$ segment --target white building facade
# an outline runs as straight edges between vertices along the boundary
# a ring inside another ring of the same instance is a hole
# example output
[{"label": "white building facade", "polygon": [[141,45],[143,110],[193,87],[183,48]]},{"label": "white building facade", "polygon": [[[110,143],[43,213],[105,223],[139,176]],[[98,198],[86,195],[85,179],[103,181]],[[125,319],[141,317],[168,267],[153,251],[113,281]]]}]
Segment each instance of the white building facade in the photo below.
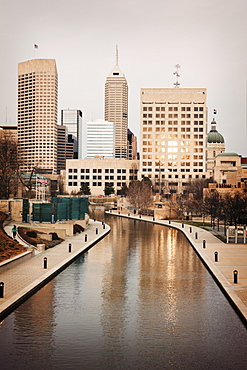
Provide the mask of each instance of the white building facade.
[{"label": "white building facade", "polygon": [[140,129],[141,135],[140,165],[142,178],[146,176],[150,178],[155,186],[158,186],[166,192],[181,192],[184,186],[186,186],[191,179],[206,178],[207,174],[206,164],[207,124],[206,88],[148,88],[146,89],[141,89],[141,125]]},{"label": "white building facade", "polygon": [[98,120],[92,121],[87,122],[87,151],[86,158],[94,158],[95,156],[99,156],[107,158],[114,158],[115,154],[115,145],[114,147],[115,139],[115,123],[102,120]]},{"label": "white building facade", "polygon": [[86,183],[90,188],[92,196],[104,195],[104,190],[106,186],[113,186],[116,194],[124,185],[128,186],[131,181],[137,180],[139,168],[139,160],[129,160],[109,158],[98,157],[96,158],[88,158],[81,160],[66,160],[66,192],[70,194],[79,192],[82,185]]}]

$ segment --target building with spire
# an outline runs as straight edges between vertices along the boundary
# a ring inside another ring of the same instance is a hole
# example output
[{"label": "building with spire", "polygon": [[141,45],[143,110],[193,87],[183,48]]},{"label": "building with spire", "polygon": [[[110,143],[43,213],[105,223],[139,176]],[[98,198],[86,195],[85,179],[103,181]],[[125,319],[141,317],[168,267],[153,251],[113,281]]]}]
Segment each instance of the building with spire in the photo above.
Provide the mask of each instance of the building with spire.
[{"label": "building with spire", "polygon": [[115,158],[127,158],[127,140],[128,118],[128,85],[125,76],[120,69],[118,63],[118,47],[116,47],[116,63],[113,69],[107,77],[105,85],[105,121],[114,122],[115,126]]},{"label": "building with spire", "polygon": [[211,123],[211,129],[208,134],[207,137],[207,167],[208,175],[211,179],[213,175],[213,169],[216,156],[221,153],[225,152],[225,144],[224,137],[217,131],[216,126],[216,122],[213,118],[213,120]]},{"label": "building with spire", "polygon": [[58,97],[58,75],[55,59],[35,59],[27,61],[18,64],[18,153],[21,163],[22,170],[29,173],[35,169],[40,173],[49,174],[57,174],[57,119]]}]

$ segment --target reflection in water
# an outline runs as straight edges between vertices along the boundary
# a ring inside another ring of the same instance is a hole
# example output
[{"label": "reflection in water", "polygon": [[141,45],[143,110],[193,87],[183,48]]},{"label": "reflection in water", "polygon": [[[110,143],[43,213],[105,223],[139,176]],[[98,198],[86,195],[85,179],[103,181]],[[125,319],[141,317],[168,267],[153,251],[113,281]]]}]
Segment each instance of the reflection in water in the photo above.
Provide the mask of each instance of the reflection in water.
[{"label": "reflection in water", "polygon": [[185,369],[245,369],[247,359],[246,350],[247,335],[246,329],[208,273],[183,235],[172,229],[143,222],[106,216],[106,222],[112,226],[111,233],[21,306],[5,320],[0,329],[1,351],[1,369]]}]

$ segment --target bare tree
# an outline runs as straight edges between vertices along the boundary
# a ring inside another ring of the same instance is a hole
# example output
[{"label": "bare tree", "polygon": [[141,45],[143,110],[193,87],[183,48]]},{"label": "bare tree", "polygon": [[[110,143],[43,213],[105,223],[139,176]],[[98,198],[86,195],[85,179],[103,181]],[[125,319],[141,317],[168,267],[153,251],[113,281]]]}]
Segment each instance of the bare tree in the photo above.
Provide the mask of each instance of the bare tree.
[{"label": "bare tree", "polygon": [[140,181],[133,181],[130,185],[127,193],[128,195],[129,200],[130,204],[139,210],[143,208],[147,208],[151,205],[153,201],[152,196],[152,191],[151,187],[147,183]]},{"label": "bare tree", "polygon": [[0,134],[0,198],[7,199],[11,196],[15,196],[17,194],[18,186],[18,179],[17,175],[18,171],[17,148],[17,142],[13,135],[4,131]]}]

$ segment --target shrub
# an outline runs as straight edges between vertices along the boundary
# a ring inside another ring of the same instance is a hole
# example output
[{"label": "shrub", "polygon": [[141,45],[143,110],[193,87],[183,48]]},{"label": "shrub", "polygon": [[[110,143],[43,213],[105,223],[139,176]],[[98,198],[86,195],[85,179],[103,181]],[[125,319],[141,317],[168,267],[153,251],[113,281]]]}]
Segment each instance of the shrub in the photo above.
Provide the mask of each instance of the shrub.
[{"label": "shrub", "polygon": [[32,238],[37,238],[37,232],[33,230],[29,230],[31,231],[27,231],[26,234],[28,236]]}]

